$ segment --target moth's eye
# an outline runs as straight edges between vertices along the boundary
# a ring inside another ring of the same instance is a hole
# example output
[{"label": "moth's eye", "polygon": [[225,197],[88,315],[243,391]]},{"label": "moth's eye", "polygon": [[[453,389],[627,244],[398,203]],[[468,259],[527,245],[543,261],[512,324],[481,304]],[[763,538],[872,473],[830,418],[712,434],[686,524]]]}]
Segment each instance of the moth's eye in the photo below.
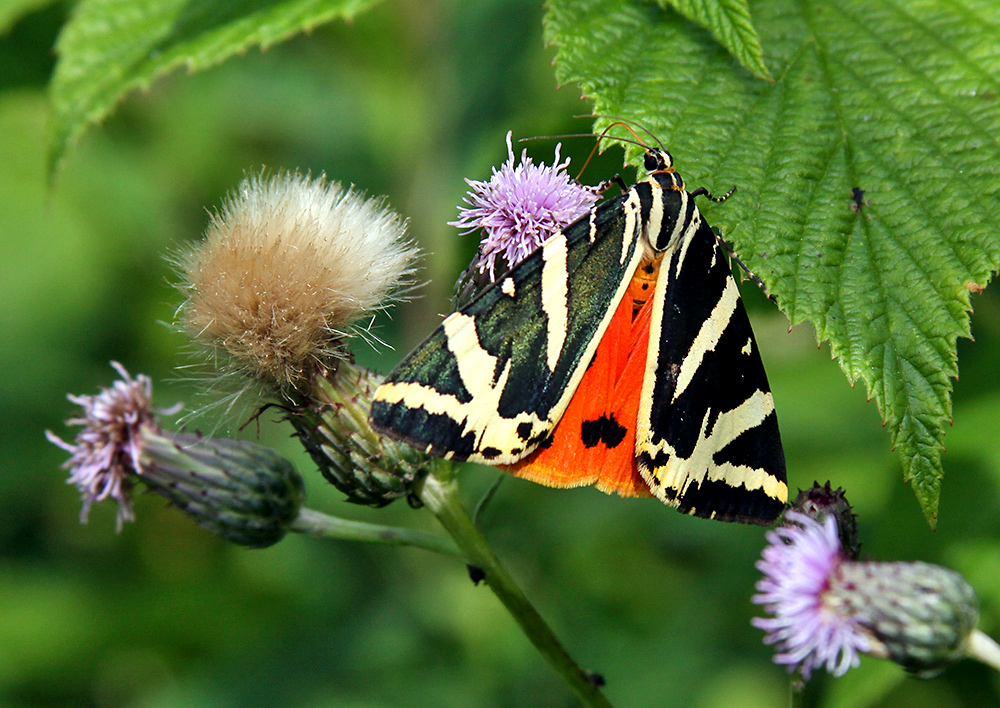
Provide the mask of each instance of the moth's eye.
[{"label": "moth's eye", "polygon": [[647,172],[653,172],[663,168],[663,164],[662,159],[659,154],[651,151],[646,151],[644,158],[644,166]]}]

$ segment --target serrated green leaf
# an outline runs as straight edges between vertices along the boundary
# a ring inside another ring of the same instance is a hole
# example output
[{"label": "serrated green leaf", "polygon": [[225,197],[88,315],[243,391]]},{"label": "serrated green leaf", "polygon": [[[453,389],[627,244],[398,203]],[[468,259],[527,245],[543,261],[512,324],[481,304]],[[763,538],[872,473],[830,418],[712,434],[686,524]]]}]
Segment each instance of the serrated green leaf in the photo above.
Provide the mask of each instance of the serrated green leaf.
[{"label": "serrated green leaf", "polygon": [[772,78],[763,60],[763,54],[757,33],[753,25],[747,0],[657,0],[661,7],[670,7],[708,30],[740,63],[743,67],[759,78],[768,80]]},{"label": "serrated green leaf", "polygon": [[168,0],[81,0],[57,41],[58,64],[50,87],[55,124],[50,145],[50,175],[70,145],[91,125],[105,117],[122,97],[132,90],[148,86],[156,78],[183,65],[190,71],[202,70],[254,45],[264,48],[335,18],[349,19],[374,4],[375,0]]},{"label": "serrated green leaf", "polygon": [[[896,2],[889,0],[842,0],[838,2],[771,0],[751,6],[774,82],[768,85],[733,69],[727,53],[689,23],[651,5],[625,0],[549,0],[546,37],[557,46],[557,73],[561,82],[577,81],[599,114],[632,118],[659,135],[674,151],[675,163],[689,185],[723,189],[737,182],[741,191],[723,207],[712,208],[710,220],[736,244],[744,261],[762,277],[793,324],[811,322],[820,341],[827,340],[850,382],[861,379],[878,406],[927,520],[934,525],[942,475],[941,455],[945,430],[950,421],[952,380],[957,374],[956,339],[969,334],[970,291],[985,285],[1000,266],[1000,99],[1000,5],[990,0]],[[856,202],[854,187],[865,191]]]}]

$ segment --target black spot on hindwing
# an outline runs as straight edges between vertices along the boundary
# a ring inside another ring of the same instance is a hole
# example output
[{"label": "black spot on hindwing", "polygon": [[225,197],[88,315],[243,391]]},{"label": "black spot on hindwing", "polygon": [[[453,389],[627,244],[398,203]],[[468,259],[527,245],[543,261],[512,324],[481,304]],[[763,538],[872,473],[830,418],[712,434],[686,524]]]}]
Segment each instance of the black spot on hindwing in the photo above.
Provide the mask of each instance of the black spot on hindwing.
[{"label": "black spot on hindwing", "polygon": [[603,415],[595,420],[582,421],[581,430],[581,439],[585,448],[592,448],[602,443],[609,449],[615,448],[624,440],[627,430],[612,416]]}]

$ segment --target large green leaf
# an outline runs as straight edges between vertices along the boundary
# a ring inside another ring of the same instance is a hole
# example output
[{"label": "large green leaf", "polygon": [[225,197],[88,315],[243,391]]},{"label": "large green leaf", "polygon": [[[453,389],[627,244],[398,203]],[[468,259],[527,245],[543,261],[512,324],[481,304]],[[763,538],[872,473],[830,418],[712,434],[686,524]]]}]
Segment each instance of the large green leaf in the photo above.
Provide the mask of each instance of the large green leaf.
[{"label": "large green leaf", "polygon": [[57,43],[58,64],[50,87],[55,122],[50,151],[50,172],[55,168],[67,149],[88,126],[104,118],[124,95],[136,88],[147,86],[156,78],[182,65],[190,71],[202,70],[252,46],[266,47],[335,18],[349,19],[374,4],[377,0],[81,0],[62,32]]},{"label": "large green leaf", "polygon": [[715,37],[743,66],[759,78],[772,79],[763,60],[763,55],[758,36],[751,20],[750,11],[747,0],[657,0],[661,6],[670,6],[683,15],[709,30]]},{"label": "large green leaf", "polygon": [[[709,217],[735,244],[744,261],[762,277],[793,324],[809,321],[830,347],[850,381],[862,380],[879,409],[929,523],[936,522],[944,432],[950,421],[952,379],[957,376],[956,339],[969,334],[970,293],[985,285],[1000,265],[1000,142],[1000,5],[993,0],[862,0],[816,1],[768,0],[751,6],[773,83],[759,81],[740,69],[710,36],[679,14],[639,0],[549,0],[546,35],[556,46],[559,81],[578,83],[598,114],[631,117],[659,135],[674,151],[675,163],[690,185],[722,190],[737,182],[741,192]],[[857,203],[851,193],[854,187],[865,191]]]}]

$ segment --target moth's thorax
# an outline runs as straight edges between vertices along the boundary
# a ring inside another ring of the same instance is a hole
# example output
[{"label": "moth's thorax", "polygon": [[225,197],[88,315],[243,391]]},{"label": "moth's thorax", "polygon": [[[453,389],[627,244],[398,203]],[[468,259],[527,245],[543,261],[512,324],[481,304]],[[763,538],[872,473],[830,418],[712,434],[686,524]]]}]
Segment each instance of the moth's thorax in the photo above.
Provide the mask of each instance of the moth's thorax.
[{"label": "moth's thorax", "polygon": [[655,254],[676,249],[684,238],[688,238],[696,231],[701,220],[694,198],[690,193],[683,189],[681,178],[671,171],[652,172],[648,179],[633,186],[633,198],[638,201],[642,226],[641,243],[645,250],[645,256],[648,260]]},{"label": "moth's thorax", "polygon": [[648,180],[654,181],[660,186],[665,189],[675,191],[684,191],[685,187],[682,177],[671,169],[651,172]]}]

